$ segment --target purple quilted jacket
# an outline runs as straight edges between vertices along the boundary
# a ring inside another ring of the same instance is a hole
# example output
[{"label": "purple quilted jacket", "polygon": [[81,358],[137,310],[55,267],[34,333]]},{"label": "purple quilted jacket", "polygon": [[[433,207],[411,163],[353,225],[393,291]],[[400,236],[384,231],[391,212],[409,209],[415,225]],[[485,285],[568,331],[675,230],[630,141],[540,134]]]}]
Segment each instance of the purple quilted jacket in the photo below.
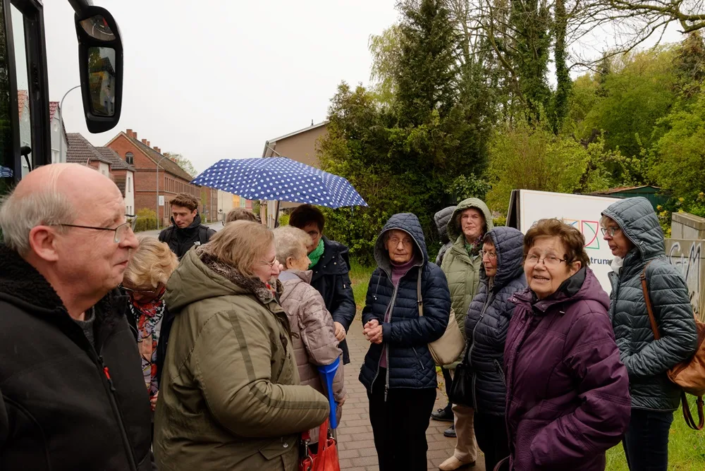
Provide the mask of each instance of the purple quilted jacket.
[{"label": "purple quilted jacket", "polygon": [[605,469],[605,451],[620,442],[630,420],[630,401],[627,372],[620,358],[607,312],[609,299],[590,269],[585,267],[564,283],[557,292],[543,300],[537,300],[530,290],[515,294],[512,299],[517,305],[511,320],[505,348],[505,374],[507,385],[507,425],[509,437],[511,469],[519,471],[546,470],[594,471]]}]

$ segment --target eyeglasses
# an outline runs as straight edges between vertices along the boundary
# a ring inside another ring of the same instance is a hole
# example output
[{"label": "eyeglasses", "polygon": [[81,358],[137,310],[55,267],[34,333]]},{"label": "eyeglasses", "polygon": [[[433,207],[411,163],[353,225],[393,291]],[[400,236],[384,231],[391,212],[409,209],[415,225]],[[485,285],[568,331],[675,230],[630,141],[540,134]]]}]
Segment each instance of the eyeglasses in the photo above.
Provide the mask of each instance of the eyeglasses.
[{"label": "eyeglasses", "polygon": [[79,228],[95,230],[108,231],[114,231],[114,243],[120,243],[124,239],[127,234],[128,229],[134,233],[134,228],[135,230],[137,220],[137,216],[133,215],[126,215],[127,222],[121,224],[114,228],[109,228],[89,226],[69,224],[54,224],[57,226]]},{"label": "eyeglasses", "polygon": [[413,243],[413,241],[409,239],[402,239],[395,237],[393,237],[388,239],[389,242],[395,246],[397,246],[400,242],[404,246],[411,246]]},{"label": "eyeglasses", "polygon": [[498,253],[494,252],[483,251],[485,250],[481,251],[481,256],[484,258],[486,256],[490,259],[494,260],[495,259],[497,258],[497,254]]},{"label": "eyeglasses", "polygon": [[529,254],[526,259],[526,263],[529,265],[534,265],[538,264],[543,260],[544,265],[554,267],[558,265],[562,262],[566,262],[566,259],[561,259],[554,255],[548,255],[542,258],[536,254]]},{"label": "eyeglasses", "polygon": [[615,233],[616,233],[621,230],[621,228],[613,226],[611,227],[603,227],[602,226],[601,231],[603,235],[604,236],[609,234],[610,237],[614,237]]},{"label": "eyeglasses", "polygon": [[270,262],[262,261],[259,262],[262,263],[260,264],[270,266],[268,267],[273,268],[276,266],[277,262],[276,258]]}]

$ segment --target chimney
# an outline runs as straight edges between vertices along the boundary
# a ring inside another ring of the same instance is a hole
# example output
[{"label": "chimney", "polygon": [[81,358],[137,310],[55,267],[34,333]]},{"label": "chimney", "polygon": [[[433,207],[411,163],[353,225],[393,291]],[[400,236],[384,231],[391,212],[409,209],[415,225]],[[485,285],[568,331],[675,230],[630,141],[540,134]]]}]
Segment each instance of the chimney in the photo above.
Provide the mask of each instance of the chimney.
[{"label": "chimney", "polygon": [[155,146],[153,149],[158,153],[161,154],[161,149],[159,147]]},{"label": "chimney", "polygon": [[148,145],[148,141],[147,140],[143,138],[141,141],[143,144]]},{"label": "chimney", "polygon": [[138,133],[135,131],[133,131],[132,136],[133,139],[137,140],[138,138]]},{"label": "chimney", "polygon": [[132,137],[133,132],[132,129],[126,129],[126,133],[128,137]]},{"label": "chimney", "polygon": [[149,140],[147,140],[146,145],[149,147],[151,147],[151,144]]}]

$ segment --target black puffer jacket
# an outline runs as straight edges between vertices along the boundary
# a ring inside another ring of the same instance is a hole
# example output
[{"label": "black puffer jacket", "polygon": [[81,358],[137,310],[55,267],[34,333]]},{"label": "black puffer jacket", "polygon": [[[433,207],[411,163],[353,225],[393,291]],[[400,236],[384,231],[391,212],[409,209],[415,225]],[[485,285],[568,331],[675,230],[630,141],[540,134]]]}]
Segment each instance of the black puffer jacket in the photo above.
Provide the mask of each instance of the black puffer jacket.
[{"label": "black puffer jacket", "polygon": [[[311,284],[323,297],[326,308],[331,314],[334,321],[342,324],[347,332],[355,316],[356,308],[354,297],[349,276],[350,265],[349,263],[348,248],[344,245],[324,237],[322,239],[324,243],[324,252],[318,263],[311,268],[313,272]],[[343,354],[344,364],[350,363],[349,352],[346,339],[339,344]]]},{"label": "black puffer jacket", "polygon": [[[423,232],[417,217],[410,213],[401,213],[391,217],[378,237],[375,246],[375,258],[379,266],[372,274],[362,315],[364,324],[375,318],[383,328],[383,344],[371,344],[360,373],[360,380],[369,391],[378,374],[382,350],[386,345],[387,365],[387,384],[389,388],[401,388],[420,389],[437,387],[435,364],[427,345],[441,337],[446,329],[450,313],[450,296],[445,276],[438,266],[429,262]],[[412,268],[400,279],[397,289],[393,286],[391,278],[391,264],[388,253],[384,246],[384,233],[393,229],[401,230],[411,235],[422,258],[416,266]],[[417,289],[419,270],[421,270],[421,285],[424,313],[423,317],[419,316]],[[384,323],[385,313],[392,302],[390,323]]]},{"label": "black puffer jacket", "polygon": [[506,385],[502,366],[504,362],[504,348],[509,325],[515,306],[509,299],[514,294],[525,289],[527,285],[522,265],[523,259],[523,234],[514,228],[499,227],[487,233],[485,240],[489,237],[494,244],[497,255],[497,272],[490,290],[484,266],[480,270],[480,284],[478,293],[472,300],[465,322],[465,331],[467,340],[466,359],[473,374],[473,403],[476,412],[501,416],[505,414]]},{"label": "black puffer jacket", "polygon": [[13,251],[0,244],[0,437],[0,470],[62,471],[91,470],[99,471],[151,470],[149,401],[140,366],[140,359],[136,344],[125,317],[125,298],[109,295],[95,306],[96,318],[94,327],[95,349],[87,340],[81,328],[70,317],[58,296],[46,279]]},{"label": "black puffer jacket", "polygon": [[195,245],[205,245],[216,232],[216,231],[202,224],[201,214],[197,214],[192,224],[188,228],[181,229],[176,226],[174,219],[171,219],[172,225],[162,230],[159,235],[158,239],[162,242],[166,242],[171,250],[175,253],[180,260],[185,254],[190,249]]},{"label": "black puffer jacket", "polygon": [[[633,409],[676,410],[679,404],[680,389],[668,380],[667,370],[688,357],[696,350],[697,331],[685,281],[675,267],[670,264],[665,256],[665,245],[663,233],[656,214],[646,198],[629,198],[610,205],[602,214],[615,221],[635,246],[625,257],[620,272],[610,272],[610,280],[612,285],[610,314],[621,359],[628,371]],[[640,275],[650,261],[646,274],[648,289],[657,323],[662,337],[658,340],[654,340],[641,285]]]}]

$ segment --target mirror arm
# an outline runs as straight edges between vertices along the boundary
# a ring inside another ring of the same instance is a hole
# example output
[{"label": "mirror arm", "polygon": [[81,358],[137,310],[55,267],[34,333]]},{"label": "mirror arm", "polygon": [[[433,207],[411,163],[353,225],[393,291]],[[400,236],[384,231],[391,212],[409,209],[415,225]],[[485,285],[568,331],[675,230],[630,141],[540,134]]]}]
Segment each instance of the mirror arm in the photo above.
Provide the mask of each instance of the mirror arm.
[{"label": "mirror arm", "polygon": [[93,0],[68,0],[77,15],[82,16],[82,13],[89,7],[93,6]]}]

